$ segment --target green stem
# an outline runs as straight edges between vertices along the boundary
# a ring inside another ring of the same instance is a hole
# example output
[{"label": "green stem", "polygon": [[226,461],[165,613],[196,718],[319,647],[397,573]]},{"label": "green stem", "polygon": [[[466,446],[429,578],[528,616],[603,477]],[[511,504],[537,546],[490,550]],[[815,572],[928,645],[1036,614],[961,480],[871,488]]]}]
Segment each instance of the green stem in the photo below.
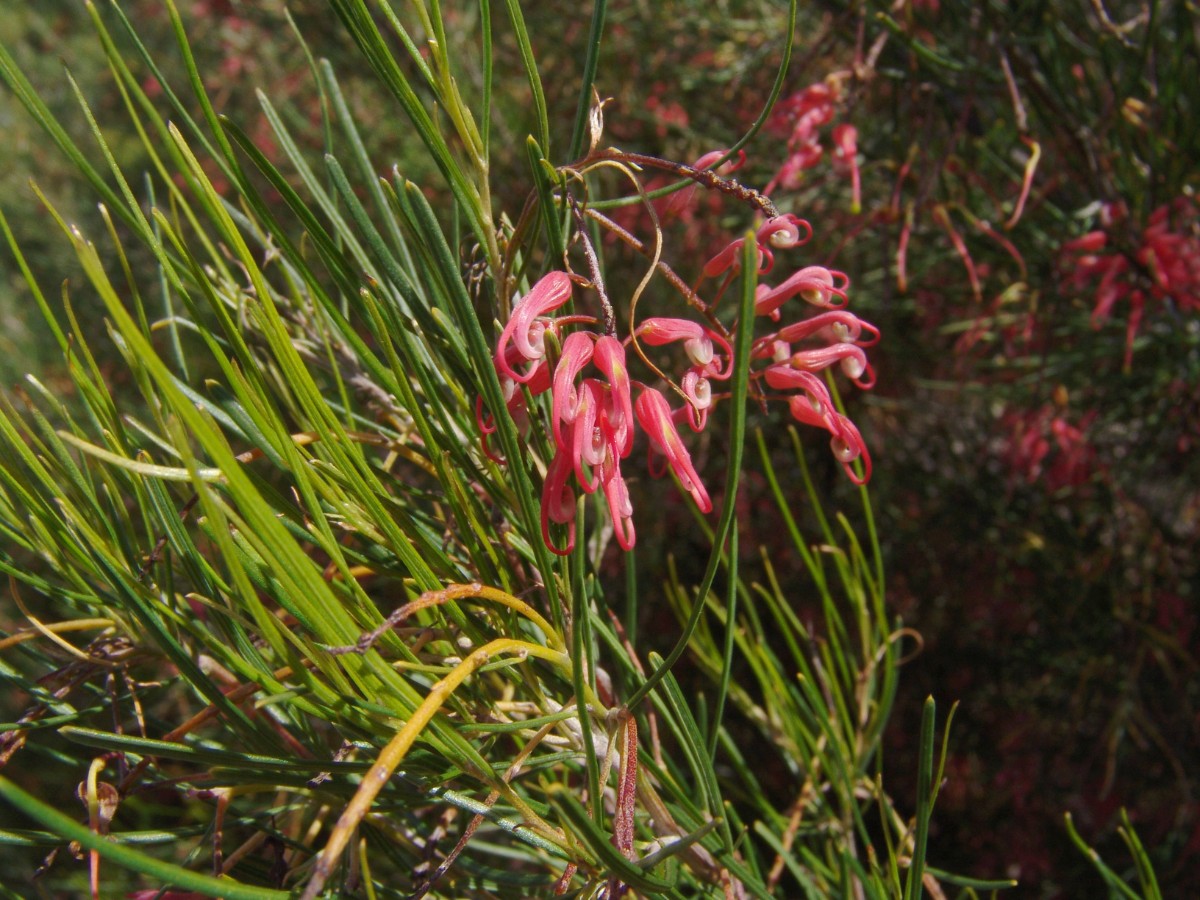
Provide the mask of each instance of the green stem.
[{"label": "green stem", "polygon": [[607,9],[607,0],[594,0],[593,10],[583,71],[580,95],[577,107],[568,156],[568,160],[577,160],[582,152],[582,146],[590,115],[591,103]]}]

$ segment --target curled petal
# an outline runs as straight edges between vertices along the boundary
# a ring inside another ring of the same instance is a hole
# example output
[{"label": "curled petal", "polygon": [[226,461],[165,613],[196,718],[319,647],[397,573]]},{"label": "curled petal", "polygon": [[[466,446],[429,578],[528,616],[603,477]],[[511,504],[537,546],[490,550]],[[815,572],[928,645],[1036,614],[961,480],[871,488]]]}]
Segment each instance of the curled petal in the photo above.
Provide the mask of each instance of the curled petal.
[{"label": "curled petal", "polygon": [[571,297],[571,281],[565,273],[553,270],[537,282],[529,292],[516,306],[498,341],[494,359],[497,370],[516,381],[524,382],[529,380],[530,374],[518,374],[513,367],[513,358],[510,354],[510,346],[515,349],[515,361],[540,359],[545,355],[544,336],[546,324],[537,320],[565,304]]},{"label": "curled petal", "polygon": [[[719,334],[693,321],[684,319],[660,317],[646,319],[637,328],[637,336],[651,346],[660,346],[681,340],[692,364],[704,370],[705,375],[723,380],[729,377],[732,371],[732,349],[727,341]],[[722,369],[717,362],[713,342],[719,345],[726,359],[726,364]]]},{"label": "curled petal", "polygon": [[[851,481],[860,485],[869,481],[872,471],[871,457],[858,429],[849,418],[835,412],[833,416],[836,429],[832,431],[831,448],[835,456],[841,463]],[[859,479],[850,463],[856,459],[862,459],[865,474]]]},{"label": "curled petal", "polygon": [[683,488],[689,492],[702,512],[710,512],[712,508],[711,501],[695,469],[672,420],[672,414],[668,401],[659,391],[645,387],[639,396],[636,405],[636,414],[639,422],[647,434],[654,449],[664,455]]},{"label": "curled petal", "polygon": [[832,271],[820,266],[811,266],[799,270],[775,288],[760,284],[756,291],[755,312],[759,315],[771,315],[777,318],[777,310],[790,298],[797,295],[810,304],[826,308],[837,308],[845,305],[847,288],[849,283],[844,273]]},{"label": "curled petal", "polygon": [[803,423],[832,430],[830,426],[834,405],[824,382],[811,372],[795,369],[785,365],[776,365],[766,369],[764,375],[768,385],[779,390],[799,390],[803,393],[789,398],[789,404],[793,417]]},{"label": "curled petal", "polygon": [[681,386],[684,394],[688,401],[687,409],[689,424],[693,431],[699,432],[703,430],[706,424],[708,412],[712,405],[712,397],[711,384],[699,369],[693,368],[684,375]]},{"label": "curled petal", "polygon": [[631,383],[626,364],[625,349],[619,340],[609,335],[604,335],[597,339],[594,350],[593,359],[597,367],[607,378],[612,393],[611,402],[605,408],[605,421],[611,431],[621,458],[628,456],[632,449],[633,437],[633,414],[631,396]]},{"label": "curled petal", "polygon": [[[711,278],[731,270],[735,272],[740,270],[741,250],[745,239],[738,238],[727,245],[706,263],[702,271],[705,277]],[[765,261],[764,250],[760,244],[757,248],[759,273],[763,274],[770,268],[768,264],[764,270]]]},{"label": "curled petal", "polygon": [[812,228],[808,222],[791,214],[786,214],[769,219],[759,229],[756,235],[757,242],[761,245],[765,244],[776,249],[785,249],[795,247],[805,243],[812,237]]},{"label": "curled petal", "polygon": [[771,335],[759,340],[752,346],[752,359],[768,359],[777,364],[786,363],[790,358],[792,353],[790,345],[785,341],[778,339],[778,335]]},{"label": "curled petal", "polygon": [[[789,343],[820,335],[825,330],[838,342],[855,344],[860,347],[873,346],[881,338],[878,329],[873,325],[844,310],[832,310],[784,327],[776,334],[760,340],[780,340]],[[869,335],[866,340],[861,339],[864,331]]]},{"label": "curled petal", "polygon": [[561,355],[553,376],[552,407],[552,432],[558,446],[565,449],[567,439],[563,426],[569,426],[575,419],[579,397],[573,382],[592,359],[593,351],[593,337],[585,332],[573,332],[563,342]]},{"label": "curled petal", "polygon": [[[767,383],[777,389],[797,389],[803,392],[789,398],[789,408],[794,419],[804,424],[822,428],[831,433],[831,448],[850,478],[857,484],[866,483],[871,474],[871,461],[869,453],[859,431],[850,419],[837,412],[826,387],[822,381],[810,372],[795,369],[785,366],[772,366],[763,372]],[[861,457],[864,465],[864,476],[860,479],[850,464]]]},{"label": "curled petal", "polygon": [[606,475],[603,487],[618,544],[627,552],[635,545],[636,535],[632,518],[633,510],[627,486],[618,467],[615,463]]},{"label": "curled petal", "polygon": [[839,343],[822,348],[797,352],[791,358],[791,367],[809,371],[820,371],[836,363],[840,364],[842,371],[861,388],[868,389],[874,384],[874,374],[862,349],[852,344]]},{"label": "curled petal", "polygon": [[[567,555],[573,550],[575,537],[575,501],[573,492],[567,483],[571,470],[571,462],[567,454],[559,449],[547,470],[541,498],[541,517],[542,537],[547,547],[553,552],[559,555]],[[551,521],[568,527],[568,538],[566,546],[562,548],[556,547],[549,534],[549,525]]]}]

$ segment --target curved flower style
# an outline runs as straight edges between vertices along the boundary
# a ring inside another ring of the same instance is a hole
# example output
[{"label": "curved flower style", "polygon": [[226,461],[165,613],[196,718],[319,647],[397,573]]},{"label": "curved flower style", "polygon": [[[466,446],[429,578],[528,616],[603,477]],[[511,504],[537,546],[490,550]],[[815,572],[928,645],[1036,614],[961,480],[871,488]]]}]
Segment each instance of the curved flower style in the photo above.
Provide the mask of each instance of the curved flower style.
[{"label": "curved flower style", "polygon": [[[681,340],[689,359],[696,368],[709,377],[725,381],[732,373],[732,349],[727,341],[719,334],[691,320],[672,318],[648,318],[639,325],[635,332],[638,338],[653,346],[661,346]],[[725,361],[724,368],[718,364],[714,348],[714,342],[722,349]]]},{"label": "curved flower style", "polygon": [[862,349],[852,344],[844,343],[836,343],[822,348],[800,351],[791,356],[790,365],[794,368],[811,372],[823,370],[837,362],[845,374],[861,388],[868,389],[874,384],[874,373],[868,362]]},{"label": "curved flower style", "polygon": [[846,291],[849,286],[849,279],[842,273],[819,266],[811,266],[799,270],[779,285],[773,288],[767,285],[759,285],[756,291],[755,310],[757,315],[769,315],[774,321],[779,318],[778,309],[788,300],[797,294],[809,304],[826,308],[840,308],[846,304]]},{"label": "curved flower style", "polygon": [[[862,347],[871,347],[879,341],[880,333],[875,326],[844,310],[832,310],[783,327],[776,333],[759,340],[755,346],[771,341],[778,340],[789,344],[812,337],[819,339],[827,338],[833,342],[847,343]],[[864,330],[869,337],[863,341],[862,336]]]},{"label": "curved flower style", "polygon": [[[704,277],[711,278],[729,272],[736,272],[740,270],[741,251],[745,240],[740,238],[729,243],[706,263],[702,270]],[[765,274],[770,269],[770,265],[766,262],[767,257],[763,252],[761,245],[758,246],[758,274]]]},{"label": "curved flower style", "polygon": [[[831,448],[850,479],[857,484],[865,484],[870,478],[872,468],[870,455],[858,429],[849,418],[837,412],[825,384],[811,372],[780,365],[768,367],[763,373],[769,386],[782,390],[797,389],[802,392],[788,398],[790,413],[799,423],[821,427],[831,434]],[[859,457],[863,460],[864,474],[860,479],[850,464]]]},{"label": "curved flower style", "polygon": [[[758,265],[758,274],[763,275],[771,271],[774,264],[773,249],[788,249],[805,243],[812,237],[812,229],[807,221],[790,214],[786,214],[769,219],[761,226],[756,234]],[[729,272],[736,272],[740,270],[741,255],[744,239],[740,238],[729,243],[706,263],[702,270],[704,277],[709,278]]]}]

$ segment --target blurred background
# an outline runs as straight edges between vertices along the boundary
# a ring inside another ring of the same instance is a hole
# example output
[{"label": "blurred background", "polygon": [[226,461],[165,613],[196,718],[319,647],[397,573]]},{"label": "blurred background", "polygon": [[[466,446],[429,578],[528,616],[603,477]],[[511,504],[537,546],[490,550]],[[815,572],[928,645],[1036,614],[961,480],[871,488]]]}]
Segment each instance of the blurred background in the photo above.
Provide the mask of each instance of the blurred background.
[{"label": "blurred background", "polygon": [[[917,725],[925,696],[956,704],[946,777],[930,835],[930,860],[942,869],[1021,880],[1021,897],[1092,896],[1100,883],[1063,828],[1066,811],[1115,869],[1129,864],[1115,828],[1125,807],[1156,863],[1165,896],[1200,896],[1198,600],[1200,500],[1200,239],[1198,110],[1200,20],[1185,2],[902,2],[802,4],[795,55],[779,103],[736,176],[812,224],[816,237],[792,259],[847,272],[855,311],[882,329],[875,390],[847,398],[876,460],[872,484],[894,613],[922,636],[922,648],[906,667],[882,767],[896,797],[915,791]],[[622,148],[689,163],[744,133],[772,88],[787,8],[777,0],[664,0],[611,4],[597,85],[605,107],[606,140]],[[179,0],[205,80],[218,105],[271,155],[275,148],[254,94],[261,88],[318,153],[323,123],[307,62],[277,0]],[[89,191],[11,96],[0,92],[0,200],[31,265],[46,286],[66,281],[79,320],[102,336],[105,323],[28,179],[88,233],[104,228]],[[119,139],[127,121],[82,2],[0,0],[0,38],[83,144],[89,132],[62,69],[69,68],[130,171],[138,171],[138,141]],[[409,178],[437,189],[400,117],[319,0],[292,0],[287,7],[317,53],[331,59],[376,158],[394,161]],[[560,147],[570,134],[589,10],[562,0],[539,0],[526,10]],[[0,252],[0,387],[16,391],[26,371],[52,386],[62,365],[10,254]],[[494,128],[495,182],[501,208],[518,209],[528,187],[523,140],[530,127],[515,46],[497,30],[498,98]],[[746,223],[742,211],[702,197],[697,205],[662,213],[675,248],[703,260]],[[763,484],[747,485],[743,553],[765,548],[782,579],[790,573]],[[124,0],[123,5],[163,64],[177,59],[166,15],[156,0]],[[639,523],[640,545],[687,556],[662,540],[688,509],[667,490],[659,522]],[[476,4],[446,3],[453,40],[472,47],[479,24]],[[831,495],[849,488],[824,452],[813,457]]]}]

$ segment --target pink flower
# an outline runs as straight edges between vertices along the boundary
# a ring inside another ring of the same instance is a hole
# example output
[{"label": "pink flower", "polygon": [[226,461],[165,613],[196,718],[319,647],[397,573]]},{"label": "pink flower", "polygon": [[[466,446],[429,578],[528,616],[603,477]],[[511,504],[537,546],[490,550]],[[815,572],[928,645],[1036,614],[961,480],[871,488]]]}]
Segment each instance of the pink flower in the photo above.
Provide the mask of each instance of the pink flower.
[{"label": "pink flower", "polygon": [[[835,310],[820,314],[784,327],[777,333],[763,338],[756,342],[756,356],[758,345],[777,340],[792,343],[812,337],[820,338],[827,337],[833,341],[854,344],[860,347],[869,347],[877,343],[880,338],[880,333],[876,327],[845,310]],[[861,339],[864,331],[869,335],[867,340]]]},{"label": "pink flower", "polygon": [[682,380],[681,387],[688,402],[687,409],[689,424],[693,431],[700,432],[706,426],[708,411],[712,404],[711,384],[697,368],[693,367],[686,372]]},{"label": "pink flower", "polygon": [[[706,262],[702,270],[704,277],[712,278],[730,271],[736,272],[740,270],[741,250],[745,240],[740,238],[729,243],[718,253]],[[765,274],[771,266],[765,264],[765,257],[760,245],[757,252],[759,274]]]},{"label": "pink flower", "polygon": [[843,372],[861,388],[868,389],[874,384],[874,374],[861,347],[846,343],[839,343],[820,348],[800,351],[792,355],[790,364],[793,368],[813,372],[820,371],[836,363],[840,365]]},{"label": "pink flower", "polygon": [[593,355],[593,337],[585,332],[572,332],[563,342],[560,358],[553,377],[552,410],[552,433],[559,448],[566,447],[568,438],[562,426],[570,426],[575,420],[580,398],[573,383],[582,370],[591,362]]},{"label": "pink flower", "polygon": [[841,166],[849,171],[852,187],[852,212],[857,213],[861,210],[861,187],[860,176],[857,160],[857,129],[852,125],[844,123],[834,127],[832,135],[835,146],[835,158]]},{"label": "pink flower", "polygon": [[633,414],[631,398],[631,383],[626,364],[625,349],[619,340],[609,335],[603,335],[596,340],[593,358],[595,365],[607,377],[611,393],[610,401],[602,410],[603,423],[610,431],[619,458],[627,457],[632,450],[633,434]]},{"label": "pink flower", "polygon": [[[567,453],[560,449],[556,453],[547,470],[541,498],[541,524],[543,541],[550,550],[559,555],[567,555],[573,550],[575,537],[575,500],[573,492],[567,483],[571,470],[571,461]],[[550,536],[549,529],[549,522],[566,525],[568,529],[568,538],[566,546],[561,548],[555,545]]]},{"label": "pink flower", "polygon": [[541,360],[545,356],[544,335],[548,324],[542,317],[565,304],[571,297],[571,281],[564,272],[552,271],[542,278],[515,307],[508,323],[500,335],[494,360],[498,372],[516,382],[524,383],[532,380],[537,369],[536,365],[522,374],[513,367],[513,362]]},{"label": "pink flower", "polygon": [[[789,398],[789,409],[794,419],[802,423],[822,428],[831,434],[830,446],[835,456],[842,464],[849,478],[856,484],[864,484],[870,479],[872,468],[870,455],[859,431],[849,418],[837,412],[827,389],[822,381],[810,372],[782,365],[768,367],[763,374],[769,386],[782,390],[796,389],[802,392]],[[864,467],[864,476],[859,478],[850,464],[861,457]]]},{"label": "pink flower", "polygon": [[[760,275],[770,273],[774,263],[773,249],[789,249],[806,243],[812,237],[812,229],[808,222],[793,215],[787,214],[768,219],[756,234],[758,269]],[[740,238],[731,242],[707,262],[702,270],[705,277],[714,277],[729,271],[740,271],[741,252],[745,240]]]},{"label": "pink flower", "polygon": [[756,290],[755,310],[757,315],[770,315],[774,320],[779,318],[778,309],[790,298],[797,295],[810,304],[827,308],[838,308],[845,305],[849,281],[844,273],[832,271],[820,266],[811,266],[799,270],[778,286],[759,285]]},{"label": "pink flower", "polygon": [[618,466],[614,463],[611,472],[607,473],[604,482],[604,491],[618,544],[625,551],[631,550],[635,543],[636,535],[632,519],[633,509],[627,486],[621,474]]},{"label": "pink flower", "polygon": [[760,246],[767,245],[776,249],[789,249],[806,243],[812,236],[812,228],[808,222],[791,214],[785,214],[767,220],[759,229],[756,234],[756,239]]},{"label": "pink flower", "polygon": [[[732,348],[721,335],[693,321],[676,318],[657,317],[643,320],[636,331],[638,338],[653,346],[661,346],[678,341],[683,341],[685,351],[693,365],[708,376],[723,380],[728,378],[732,371]],[[720,346],[725,358],[724,368],[718,363],[714,348],[714,341]]]},{"label": "pink flower", "polygon": [[654,450],[664,455],[683,488],[690,493],[700,510],[705,513],[711,512],[712,504],[705,488],[693,466],[690,456],[684,446],[672,419],[672,413],[668,402],[661,392],[651,388],[644,388],[637,399],[635,408],[638,421],[646,432]]}]

